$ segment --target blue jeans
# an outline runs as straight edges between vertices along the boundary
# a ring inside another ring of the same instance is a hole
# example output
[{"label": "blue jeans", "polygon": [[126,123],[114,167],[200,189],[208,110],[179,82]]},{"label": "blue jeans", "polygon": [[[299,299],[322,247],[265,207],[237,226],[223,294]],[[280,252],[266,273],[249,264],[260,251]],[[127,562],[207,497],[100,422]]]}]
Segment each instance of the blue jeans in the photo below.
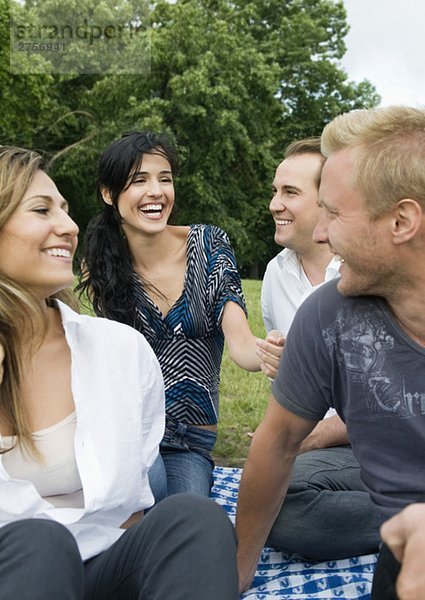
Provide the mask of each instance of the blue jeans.
[{"label": "blue jeans", "polygon": [[163,498],[178,493],[191,493],[208,497],[213,484],[213,476],[214,462],[211,453],[216,441],[217,433],[191,425],[187,425],[167,416],[164,436],[160,446],[160,455],[149,471],[149,480],[156,503]]},{"label": "blue jeans", "polygon": [[385,518],[378,506],[373,503],[360,478],[360,468],[349,445],[312,451],[299,455],[296,459],[288,492],[278,516],[269,535],[268,545],[283,551],[295,552],[311,559],[324,560],[333,560],[377,552],[380,544],[379,527]]}]

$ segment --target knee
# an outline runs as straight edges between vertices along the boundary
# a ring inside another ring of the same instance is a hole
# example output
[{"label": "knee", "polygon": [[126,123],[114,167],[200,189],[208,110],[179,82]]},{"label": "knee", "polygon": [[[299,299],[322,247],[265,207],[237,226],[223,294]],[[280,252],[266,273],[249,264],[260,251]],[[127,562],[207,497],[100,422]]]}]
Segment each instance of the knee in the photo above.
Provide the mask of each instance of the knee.
[{"label": "knee", "polygon": [[225,511],[215,502],[212,499],[189,493],[181,493],[168,497],[162,504],[162,510],[179,514],[182,519],[188,519],[192,521],[200,519],[209,520],[213,522],[225,520],[228,521]]},{"label": "knee", "polygon": [[0,580],[2,584],[0,590],[0,598],[32,598],[36,599],[65,598],[82,598],[84,576],[83,565],[76,542],[70,532],[62,525],[53,521],[41,519],[27,519],[11,523],[0,529]]},{"label": "knee", "polygon": [[55,557],[58,553],[62,554],[66,553],[80,561],[79,551],[75,540],[70,532],[62,525],[54,521],[43,519],[24,519],[9,524],[0,529],[0,545],[3,544],[9,548],[15,548],[17,553],[22,552],[26,555],[47,556]]},{"label": "knee", "polygon": [[195,519],[200,515],[210,511],[210,504],[214,504],[212,501],[204,497],[189,493],[178,493],[164,499],[155,509],[156,513],[164,513],[167,515],[178,515],[183,520],[187,518],[191,520]]},{"label": "knee", "polygon": [[223,537],[227,538],[230,545],[236,544],[236,540],[234,532],[234,528],[224,509],[211,499],[200,496],[189,494],[176,494],[165,499],[150,512],[148,516],[155,517],[158,522],[158,527],[161,524],[171,524],[180,526],[187,531],[191,531],[199,537],[205,537],[205,540],[210,543],[215,538],[220,539],[223,543]]},{"label": "knee", "polygon": [[186,511],[187,517],[192,521],[202,522],[209,523],[213,527],[215,526],[228,528],[232,531],[233,527],[224,509],[212,499],[188,494],[181,494],[178,500],[182,506],[186,506]]}]

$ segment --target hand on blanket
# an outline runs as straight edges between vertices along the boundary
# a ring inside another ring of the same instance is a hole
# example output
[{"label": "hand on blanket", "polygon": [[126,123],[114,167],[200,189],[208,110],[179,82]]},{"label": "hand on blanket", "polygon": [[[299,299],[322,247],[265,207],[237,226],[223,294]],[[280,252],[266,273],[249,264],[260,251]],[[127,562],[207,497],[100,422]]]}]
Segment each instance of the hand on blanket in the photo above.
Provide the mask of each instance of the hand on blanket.
[{"label": "hand on blanket", "polygon": [[261,361],[261,370],[272,380],[276,377],[285,341],[284,336],[277,330],[271,330],[264,340],[258,340],[257,345],[259,349],[257,353]]},{"label": "hand on blanket", "polygon": [[425,572],[424,568],[425,554],[425,503],[412,504],[383,524],[381,528],[381,535],[383,540],[389,547],[398,561],[402,564],[396,583],[397,596],[401,600],[425,600]]},{"label": "hand on blanket", "polygon": [[248,589],[249,589],[254,578],[259,558],[259,556],[252,566],[247,566],[243,558],[238,554],[237,559],[238,564],[239,582],[239,592],[242,593]]}]

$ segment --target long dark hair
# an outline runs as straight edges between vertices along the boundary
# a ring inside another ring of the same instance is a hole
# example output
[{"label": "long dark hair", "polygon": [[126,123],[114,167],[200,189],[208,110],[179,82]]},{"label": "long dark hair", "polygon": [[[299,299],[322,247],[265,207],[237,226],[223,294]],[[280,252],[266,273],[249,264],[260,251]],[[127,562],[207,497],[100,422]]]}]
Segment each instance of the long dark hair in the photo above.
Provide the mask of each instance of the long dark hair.
[{"label": "long dark hair", "polygon": [[[175,146],[167,135],[150,132],[127,132],[119,139],[111,143],[102,154],[98,165],[97,194],[103,208],[100,214],[93,218],[88,225],[85,238],[83,258],[80,279],[76,289],[82,296],[86,296],[91,303],[96,314],[131,325],[134,321],[135,301],[133,296],[131,282],[133,271],[129,249],[121,228],[121,220],[118,208],[119,195],[130,186],[141,162],[144,154],[160,154],[166,158],[170,164],[173,176],[178,170],[178,154]],[[108,191],[113,205],[106,204],[103,200],[101,189]]]}]

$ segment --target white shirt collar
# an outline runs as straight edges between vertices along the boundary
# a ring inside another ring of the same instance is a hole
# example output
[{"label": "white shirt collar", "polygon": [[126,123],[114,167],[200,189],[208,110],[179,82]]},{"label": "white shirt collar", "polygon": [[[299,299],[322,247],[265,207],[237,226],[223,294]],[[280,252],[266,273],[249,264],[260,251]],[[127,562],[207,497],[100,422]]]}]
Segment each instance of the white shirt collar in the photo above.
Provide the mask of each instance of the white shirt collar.
[{"label": "white shirt collar", "polygon": [[[281,270],[285,270],[295,275],[298,279],[302,279],[303,271],[301,263],[296,252],[289,248],[285,248],[276,256],[278,265]],[[335,278],[339,272],[340,260],[333,256],[326,268],[324,281],[326,282]]]}]

